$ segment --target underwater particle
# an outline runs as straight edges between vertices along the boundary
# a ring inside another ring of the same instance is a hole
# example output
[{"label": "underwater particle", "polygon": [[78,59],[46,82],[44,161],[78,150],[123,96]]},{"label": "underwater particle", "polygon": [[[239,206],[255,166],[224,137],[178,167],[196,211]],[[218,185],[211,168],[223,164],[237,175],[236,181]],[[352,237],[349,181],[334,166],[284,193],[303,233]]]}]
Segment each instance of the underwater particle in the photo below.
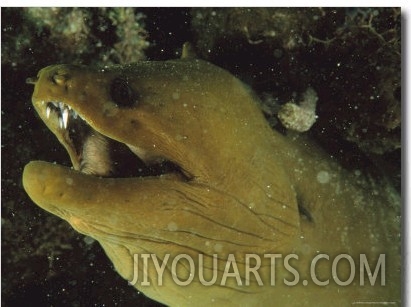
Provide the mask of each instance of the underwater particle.
[{"label": "underwater particle", "polygon": [[221,252],[223,249],[223,245],[219,243],[216,243],[214,246],[214,251],[217,252]]},{"label": "underwater particle", "polygon": [[177,224],[174,222],[170,222],[167,226],[168,230],[171,231],[176,231],[178,228]]},{"label": "underwater particle", "polygon": [[174,100],[178,100],[180,98],[180,94],[178,92],[174,92],[172,95],[172,97]]},{"label": "underwater particle", "polygon": [[89,236],[85,236],[83,239],[84,242],[88,245],[90,245],[94,243],[95,242],[95,238],[94,240],[93,238]]},{"label": "underwater particle", "polygon": [[283,56],[283,52],[282,50],[277,48],[277,50],[276,48],[273,52],[274,57],[278,59],[282,57]]},{"label": "underwater particle", "polygon": [[329,173],[326,171],[320,171],[319,173],[318,171],[317,178],[316,176],[318,182],[322,184],[325,184],[329,182],[331,178]]},{"label": "underwater particle", "polygon": [[304,132],[309,130],[315,122],[317,118],[315,111],[318,97],[315,91],[310,86],[305,92],[301,100],[298,105],[293,102],[288,102],[281,107],[277,115],[282,125],[288,129],[293,130],[299,132]]}]

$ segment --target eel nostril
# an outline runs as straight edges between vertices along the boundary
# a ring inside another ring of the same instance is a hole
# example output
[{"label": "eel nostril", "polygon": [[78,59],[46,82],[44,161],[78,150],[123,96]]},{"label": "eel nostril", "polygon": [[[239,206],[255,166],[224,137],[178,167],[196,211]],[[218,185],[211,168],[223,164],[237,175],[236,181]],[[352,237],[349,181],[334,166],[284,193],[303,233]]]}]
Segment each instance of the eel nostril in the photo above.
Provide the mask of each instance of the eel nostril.
[{"label": "eel nostril", "polygon": [[26,84],[34,84],[38,81],[38,77],[30,77],[26,79]]}]

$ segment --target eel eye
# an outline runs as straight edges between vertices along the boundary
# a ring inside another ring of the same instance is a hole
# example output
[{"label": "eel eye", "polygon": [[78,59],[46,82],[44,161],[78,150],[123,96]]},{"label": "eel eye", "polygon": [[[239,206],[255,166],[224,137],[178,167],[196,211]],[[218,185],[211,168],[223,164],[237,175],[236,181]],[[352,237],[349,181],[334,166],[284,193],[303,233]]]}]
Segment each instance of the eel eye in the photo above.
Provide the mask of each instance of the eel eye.
[{"label": "eel eye", "polygon": [[128,107],[132,106],[135,102],[133,92],[129,85],[127,81],[121,78],[117,78],[112,81],[110,88],[110,95],[114,103],[121,107]]}]

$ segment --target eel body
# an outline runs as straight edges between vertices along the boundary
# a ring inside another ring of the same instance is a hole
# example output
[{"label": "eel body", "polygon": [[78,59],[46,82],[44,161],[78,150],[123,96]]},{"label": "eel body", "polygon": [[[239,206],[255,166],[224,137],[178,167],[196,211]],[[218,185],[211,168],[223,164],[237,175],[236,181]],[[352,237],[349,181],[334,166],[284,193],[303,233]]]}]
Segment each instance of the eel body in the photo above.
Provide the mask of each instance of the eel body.
[{"label": "eel body", "polygon": [[[31,162],[24,168],[23,181],[25,190],[37,205],[69,222],[75,230],[98,240],[120,275],[131,282],[139,274],[135,287],[154,300],[173,306],[348,306],[370,302],[385,302],[400,304],[400,233],[398,199],[378,186],[364,185],[361,174],[347,172],[304,138],[297,135],[285,136],[271,129],[260,110],[257,99],[249,89],[227,71],[200,60],[188,58],[162,62],[146,62],[100,69],[70,65],[55,65],[44,68],[28,83],[34,83],[33,104],[40,117],[66,148],[74,168],[38,161]],[[161,285],[151,257],[145,269],[142,254],[154,255],[160,264],[166,259]],[[211,280],[216,270],[216,282],[204,285],[199,276],[200,265],[205,280]],[[370,272],[362,264],[365,256],[370,266]],[[375,272],[375,284],[371,285],[369,277]],[[176,280],[191,281],[186,285],[177,284]],[[365,273],[365,282],[361,284],[361,272]],[[255,274],[246,268],[258,268]],[[183,254],[185,258],[172,262]],[[314,282],[313,272],[319,283]]]}]

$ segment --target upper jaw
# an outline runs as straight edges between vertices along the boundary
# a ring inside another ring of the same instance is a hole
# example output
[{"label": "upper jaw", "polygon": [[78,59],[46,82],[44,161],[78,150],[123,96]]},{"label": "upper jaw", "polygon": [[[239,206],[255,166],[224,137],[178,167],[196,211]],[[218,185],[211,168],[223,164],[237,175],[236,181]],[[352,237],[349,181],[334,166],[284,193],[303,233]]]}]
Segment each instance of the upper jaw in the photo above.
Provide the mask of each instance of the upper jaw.
[{"label": "upper jaw", "polygon": [[[46,125],[58,139],[68,152],[74,169],[86,173],[104,177],[129,177],[156,176],[168,173],[177,173],[180,180],[188,180],[192,177],[179,166],[167,159],[167,148],[162,152],[166,153],[154,161],[150,159],[153,154],[149,154],[153,148],[143,148],[147,145],[138,144],[142,140],[138,140],[134,143],[133,132],[121,133],[121,138],[116,136],[116,129],[113,120],[122,120],[122,116],[112,116],[120,110],[107,102],[108,110],[103,102],[108,98],[101,96],[92,96],[81,90],[87,83],[81,79],[83,75],[79,68],[66,65],[58,65],[43,68],[36,78],[29,78],[26,82],[35,85],[32,101],[37,112]],[[104,80],[100,80],[97,86],[108,87]],[[141,151],[131,153],[130,148],[139,148]],[[127,162],[128,166],[120,165],[123,160]],[[146,152],[149,156],[140,156],[141,152]],[[98,164],[94,163],[97,158]]]},{"label": "upper jaw", "polygon": [[[81,126],[86,127],[86,125],[81,125],[81,122],[83,122],[77,112],[72,109],[67,103],[61,101],[49,99],[38,99],[37,97],[33,97],[33,104],[40,117],[46,125],[57,138],[67,151],[70,157],[74,170],[80,170],[81,143],[79,137],[81,137]],[[74,121],[71,119],[77,119]]]},{"label": "upper jaw", "polygon": [[33,103],[41,118],[66,149],[70,157],[74,169],[81,172],[101,177],[136,177],[159,176],[166,176],[175,180],[186,181],[190,180],[191,176],[184,172],[181,167],[165,159],[158,159],[152,162],[146,163],[147,159],[140,156],[138,152],[128,150],[134,146],[121,143],[112,139],[97,131],[88,123],[86,119],[67,102],[53,99],[41,99],[35,98]]}]

